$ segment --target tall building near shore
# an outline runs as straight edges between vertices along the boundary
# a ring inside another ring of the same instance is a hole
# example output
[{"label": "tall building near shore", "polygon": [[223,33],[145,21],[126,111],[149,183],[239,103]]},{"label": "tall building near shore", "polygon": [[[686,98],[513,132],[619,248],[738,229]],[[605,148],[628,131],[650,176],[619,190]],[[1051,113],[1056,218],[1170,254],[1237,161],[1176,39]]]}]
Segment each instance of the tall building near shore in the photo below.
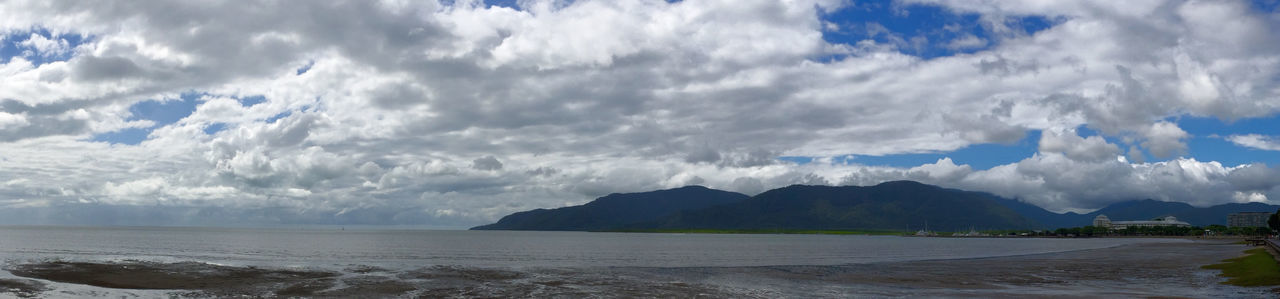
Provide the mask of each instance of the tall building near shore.
[{"label": "tall building near shore", "polygon": [[1267,221],[1272,213],[1266,212],[1242,212],[1238,213],[1228,214],[1227,221],[1229,227],[1268,227]]}]

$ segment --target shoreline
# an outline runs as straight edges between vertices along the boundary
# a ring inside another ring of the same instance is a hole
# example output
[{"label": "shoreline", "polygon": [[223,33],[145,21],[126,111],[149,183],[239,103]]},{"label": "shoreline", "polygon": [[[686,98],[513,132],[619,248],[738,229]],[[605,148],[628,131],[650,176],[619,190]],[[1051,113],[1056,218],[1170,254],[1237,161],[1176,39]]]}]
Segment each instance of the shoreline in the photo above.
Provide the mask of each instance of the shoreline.
[{"label": "shoreline", "polygon": [[1028,236],[1012,235],[961,236],[953,235],[939,235],[921,236],[915,235],[911,232],[888,230],[811,230],[789,229],[637,229],[629,230],[579,231],[583,232],[624,233],[684,234],[759,234],[763,235],[776,234],[786,235],[791,234],[814,235],[851,235],[874,236],[894,236],[918,238],[982,238],[1005,239],[1102,239],[1106,238],[1137,239],[1151,238],[1156,239],[1220,240],[1240,240],[1260,238],[1259,236],[1177,236],[1139,235],[1127,236],[1123,235],[1091,236],[1086,237],[1080,236],[1069,237],[1065,236],[1044,236],[1032,235]]},{"label": "shoreline", "polygon": [[793,229],[633,229],[626,229],[622,230],[588,231],[587,232],[622,233],[648,233],[671,234],[794,234],[817,235],[871,235],[894,236],[903,236],[907,232],[888,230],[815,230]]},{"label": "shoreline", "polygon": [[1200,241],[1184,243],[1147,243],[1063,252],[1010,256],[856,264],[837,267],[803,266],[753,267],[751,276],[772,278],[758,281],[757,285],[782,284],[786,281],[798,279],[808,281],[808,287],[815,290],[793,289],[791,295],[808,296],[815,292],[836,297],[861,296],[916,297],[1160,297],[1274,297],[1280,287],[1241,287],[1222,284],[1227,279],[1217,270],[1201,269],[1203,265],[1215,264],[1224,259],[1240,256],[1251,247],[1224,242]]}]

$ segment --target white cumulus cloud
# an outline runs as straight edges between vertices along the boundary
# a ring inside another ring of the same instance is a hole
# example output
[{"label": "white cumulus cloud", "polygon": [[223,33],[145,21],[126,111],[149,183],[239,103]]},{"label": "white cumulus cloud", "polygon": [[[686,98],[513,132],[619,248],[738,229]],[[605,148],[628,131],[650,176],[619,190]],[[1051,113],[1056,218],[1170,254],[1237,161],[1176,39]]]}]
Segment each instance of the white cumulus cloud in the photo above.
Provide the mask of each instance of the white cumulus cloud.
[{"label": "white cumulus cloud", "polygon": [[1226,137],[1226,140],[1241,146],[1256,149],[1274,151],[1280,151],[1280,139],[1270,136],[1255,134],[1245,134],[1243,135],[1233,135]]},{"label": "white cumulus cloud", "polygon": [[[177,215],[162,221],[183,221],[183,215],[219,215],[229,221],[413,224],[457,227],[487,222],[514,211],[579,204],[598,196],[698,184],[752,194],[790,184],[867,184],[903,178],[1015,197],[1059,211],[1092,209],[1121,200],[1145,197],[1201,204],[1278,199],[1274,168],[1259,163],[1233,166],[1186,157],[1190,134],[1168,119],[1185,115],[1233,120],[1274,115],[1280,110],[1280,40],[1276,18],[1250,10],[1245,3],[1205,1],[901,2],[894,5],[938,5],[957,13],[977,13],[989,37],[963,36],[943,46],[975,52],[927,59],[911,55],[929,39],[907,40],[875,23],[860,25],[888,42],[868,40],[836,45],[824,39],[833,24],[824,18],[844,8],[845,1],[521,1],[519,9],[465,1],[279,1],[266,3],[159,1],[20,1],[0,1],[0,30],[40,55],[68,55],[69,59],[36,65],[30,57],[12,56],[0,68],[0,183],[0,198],[28,199],[5,207],[55,207],[70,211],[129,207],[171,209]],[[1018,142],[1035,129],[1042,132],[1035,156],[982,171],[948,158],[909,168],[830,163],[836,156],[944,153],[978,144]],[[150,131],[136,146],[93,141],[97,135],[159,124],[130,108],[139,103],[182,98],[195,101],[190,115]],[[1013,28],[1013,17],[1039,16],[1052,21],[1050,28],[1030,34]],[[1274,138],[1257,134],[1227,137],[1241,146],[1275,150]],[[779,156],[818,157],[806,165],[778,161]],[[60,35],[91,36],[73,50]],[[30,32],[33,27],[59,33],[50,38]],[[30,213],[55,222],[58,214]],[[1144,149],[1160,161],[1142,161]],[[1099,134],[1081,138],[1081,127]]]}]

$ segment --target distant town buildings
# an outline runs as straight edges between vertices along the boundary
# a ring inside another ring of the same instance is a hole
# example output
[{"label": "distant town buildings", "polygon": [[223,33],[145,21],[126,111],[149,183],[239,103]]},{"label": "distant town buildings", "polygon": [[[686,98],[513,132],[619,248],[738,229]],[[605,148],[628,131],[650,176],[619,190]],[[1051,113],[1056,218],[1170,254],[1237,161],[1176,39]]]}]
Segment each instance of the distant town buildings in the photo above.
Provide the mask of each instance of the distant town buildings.
[{"label": "distant town buildings", "polygon": [[1161,227],[1165,226],[1182,227],[1190,227],[1189,223],[1177,220],[1176,217],[1168,216],[1157,218],[1153,220],[1137,221],[1111,221],[1106,215],[1098,215],[1093,222],[1093,226],[1098,227],[1103,227],[1117,230],[1121,230],[1133,227]]},{"label": "distant town buildings", "polygon": [[1229,227],[1268,227],[1267,221],[1272,213],[1266,212],[1242,212],[1240,213],[1233,213],[1228,215],[1227,223]]},{"label": "distant town buildings", "polygon": [[953,236],[962,237],[983,237],[992,236],[989,234],[976,231],[972,226],[968,232],[963,233],[959,233],[953,234]]}]

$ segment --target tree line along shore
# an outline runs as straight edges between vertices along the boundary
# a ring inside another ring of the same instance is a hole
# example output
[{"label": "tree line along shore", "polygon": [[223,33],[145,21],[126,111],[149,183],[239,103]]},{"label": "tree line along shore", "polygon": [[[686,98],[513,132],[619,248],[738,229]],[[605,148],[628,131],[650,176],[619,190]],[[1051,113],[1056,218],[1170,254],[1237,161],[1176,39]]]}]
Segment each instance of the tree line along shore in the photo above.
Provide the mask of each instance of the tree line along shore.
[{"label": "tree line along shore", "polygon": [[[1244,238],[1269,236],[1272,231],[1267,227],[1229,227],[1221,225],[1210,225],[1205,227],[1138,227],[1116,230],[1103,227],[1090,226],[1067,228],[1060,228],[1052,230],[980,230],[965,232],[929,232],[927,236],[948,237],[1064,237],[1069,238],[1088,237],[1143,237],[1152,236],[1185,237]],[[741,234],[816,234],[849,235],[908,236],[916,236],[919,232],[900,230],[838,229],[647,229],[618,229],[616,230],[602,230],[602,232],[667,233]]]}]

